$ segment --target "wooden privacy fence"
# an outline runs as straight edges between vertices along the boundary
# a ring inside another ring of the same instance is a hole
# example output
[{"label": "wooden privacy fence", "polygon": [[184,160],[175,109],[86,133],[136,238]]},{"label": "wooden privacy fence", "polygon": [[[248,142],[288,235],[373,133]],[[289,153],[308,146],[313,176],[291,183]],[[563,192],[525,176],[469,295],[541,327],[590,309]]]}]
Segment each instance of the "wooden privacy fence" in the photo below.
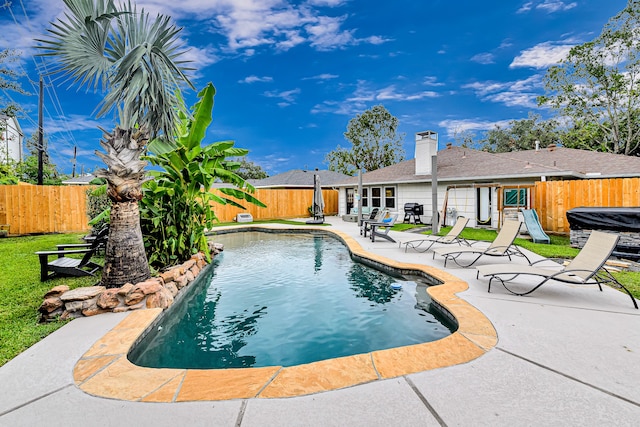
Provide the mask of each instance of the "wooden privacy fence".
[{"label": "wooden privacy fence", "polygon": [[89,230],[87,212],[86,192],[89,187],[85,186],[47,186],[25,185],[0,185],[0,224],[9,225],[9,234],[84,232]]},{"label": "wooden privacy fence", "polygon": [[[239,202],[247,209],[243,210],[227,205],[214,205],[213,208],[218,218],[222,222],[232,222],[237,213],[250,213],[254,220],[259,220],[309,217],[309,213],[308,208],[312,205],[313,195],[313,189],[256,189],[254,196],[268,207],[262,208],[243,201]],[[338,211],[338,190],[323,190],[323,196],[325,204],[324,215],[335,215]]]},{"label": "wooden privacy fence", "polygon": [[[20,234],[47,233],[85,232],[89,230],[87,212],[87,195],[88,186],[66,186],[0,185],[0,225],[9,225],[9,233],[13,235]],[[300,218],[309,216],[308,207],[312,205],[313,189],[257,189],[254,196],[268,206],[264,209],[245,202],[239,203],[248,209],[244,210],[229,206],[217,205],[211,206],[221,222],[231,222],[238,213],[250,213],[254,219]],[[323,190],[326,215],[338,214],[338,190]]]},{"label": "wooden privacy fence", "polygon": [[570,230],[566,215],[567,211],[576,207],[635,207],[640,206],[640,178],[617,178],[613,179],[594,179],[539,182],[535,184],[533,206],[537,211],[542,227],[545,231],[568,234]]}]

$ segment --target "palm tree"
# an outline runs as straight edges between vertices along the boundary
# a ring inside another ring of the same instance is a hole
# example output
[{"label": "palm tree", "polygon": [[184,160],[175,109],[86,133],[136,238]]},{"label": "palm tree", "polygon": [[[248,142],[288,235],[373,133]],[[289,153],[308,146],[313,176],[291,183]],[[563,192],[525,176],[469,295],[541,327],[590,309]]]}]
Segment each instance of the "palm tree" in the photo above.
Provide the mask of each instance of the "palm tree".
[{"label": "palm tree", "polygon": [[177,90],[184,85],[193,86],[185,74],[185,62],[177,60],[184,52],[179,50],[177,34],[182,30],[170,23],[170,18],[160,15],[151,20],[143,8],[139,13],[131,1],[117,5],[111,0],[63,0],[68,10],[64,20],[58,19],[48,31],[48,38],[39,40],[43,56],[53,57],[56,65],[54,72],[63,74],[74,84],[103,91],[104,97],[97,109],[97,117],[117,111],[118,123],[112,132],[105,131],[100,143],[105,153],[96,151],[107,167],[97,172],[108,181],[108,194],[112,202],[109,239],[106,250],[102,284],[109,288],[122,286],[126,283],[136,283],[151,277],[141,232],[138,202],[142,197],[141,187],[146,179],[144,169],[146,162],[139,160],[149,140],[159,135],[171,137],[179,112],[186,110]]}]

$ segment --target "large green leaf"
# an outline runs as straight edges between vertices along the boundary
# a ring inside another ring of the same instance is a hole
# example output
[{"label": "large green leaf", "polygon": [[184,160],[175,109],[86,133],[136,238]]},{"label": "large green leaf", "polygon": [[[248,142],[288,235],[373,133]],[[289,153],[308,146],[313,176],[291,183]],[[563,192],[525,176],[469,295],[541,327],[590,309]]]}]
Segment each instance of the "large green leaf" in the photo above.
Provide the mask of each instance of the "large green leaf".
[{"label": "large green leaf", "polygon": [[199,100],[194,106],[192,110],[193,119],[190,124],[189,133],[184,137],[182,137],[178,140],[189,150],[199,146],[205,137],[207,129],[212,120],[212,113],[214,102],[215,88],[212,83],[208,83],[207,86],[198,93]]}]

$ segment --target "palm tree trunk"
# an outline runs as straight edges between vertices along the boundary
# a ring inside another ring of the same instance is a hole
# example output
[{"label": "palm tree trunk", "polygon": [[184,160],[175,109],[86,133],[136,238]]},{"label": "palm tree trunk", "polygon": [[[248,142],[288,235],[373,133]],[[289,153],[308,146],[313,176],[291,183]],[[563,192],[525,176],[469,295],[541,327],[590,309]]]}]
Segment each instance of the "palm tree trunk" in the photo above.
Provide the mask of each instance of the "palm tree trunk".
[{"label": "palm tree trunk", "polygon": [[151,275],[145,251],[140,224],[140,217],[138,203],[137,201],[114,202],[111,209],[109,237],[107,243],[105,257],[105,264],[102,277],[102,285],[108,288],[120,287],[127,283],[137,283],[148,279]]}]

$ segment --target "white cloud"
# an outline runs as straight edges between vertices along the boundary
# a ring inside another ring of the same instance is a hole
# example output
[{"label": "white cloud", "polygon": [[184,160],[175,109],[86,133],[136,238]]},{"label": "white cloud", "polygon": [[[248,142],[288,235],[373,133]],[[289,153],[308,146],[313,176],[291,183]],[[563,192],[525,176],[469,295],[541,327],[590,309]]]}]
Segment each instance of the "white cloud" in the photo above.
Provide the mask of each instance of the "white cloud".
[{"label": "white cloud", "polygon": [[326,73],[325,73],[317,75],[303,78],[303,80],[326,80],[335,79],[339,77],[338,75]]},{"label": "white cloud", "polygon": [[348,0],[308,0],[308,4],[315,6],[337,7],[342,5],[348,2]]},{"label": "white cloud", "polygon": [[542,77],[539,75],[534,75],[529,78],[512,82],[495,82],[491,81],[471,83],[463,86],[464,89],[472,89],[481,100],[504,104],[510,107],[522,107],[533,108],[537,106],[536,99],[542,87]]},{"label": "white cloud", "polygon": [[268,76],[259,77],[254,75],[250,75],[252,76],[247,76],[247,77],[238,81],[240,83],[245,83],[249,84],[259,82],[269,82],[273,81],[273,78]]},{"label": "white cloud", "polygon": [[423,84],[426,86],[444,86],[444,83],[440,82],[437,81],[437,77],[433,76],[425,76],[424,79]]},{"label": "white cloud", "polygon": [[566,57],[573,45],[566,42],[562,42],[558,44],[551,42],[545,42],[520,52],[520,55],[517,56],[510,65],[510,68],[525,67],[529,67],[538,69],[545,68],[558,64],[561,61]]},{"label": "white cloud", "polygon": [[530,11],[534,9],[542,11],[548,13],[552,13],[569,10],[577,7],[577,2],[568,2],[557,0],[545,0],[536,4],[536,3],[532,1],[524,3],[516,13],[525,13]]},{"label": "white cloud", "polygon": [[311,110],[312,114],[327,113],[352,116],[360,113],[375,104],[389,101],[400,102],[410,102],[428,98],[433,98],[441,96],[438,92],[421,90],[417,91],[413,91],[409,89],[400,89],[395,85],[390,85],[379,89],[371,88],[368,82],[362,80],[357,82],[357,86],[351,95],[346,97],[343,101],[328,100],[315,105]]},{"label": "white cloud", "polygon": [[271,98],[279,98],[283,100],[281,107],[282,106],[290,105],[295,102],[295,96],[299,94],[302,91],[298,88],[286,91],[277,92],[279,91],[269,91],[264,93],[264,96]]},{"label": "white cloud", "polygon": [[559,11],[565,11],[573,8],[577,6],[576,2],[567,3],[562,1],[552,0],[546,0],[542,3],[537,5],[536,8],[547,12],[548,13],[553,13]]},{"label": "white cloud", "polygon": [[504,127],[509,125],[510,120],[493,121],[479,120],[475,119],[453,120],[446,119],[438,123],[439,126],[445,128],[447,131],[447,136],[452,138],[457,134],[461,132],[471,131],[486,131],[498,126]]},{"label": "white cloud", "polygon": [[491,53],[481,53],[475,55],[470,58],[471,61],[486,65],[487,64],[491,64],[495,62],[495,55]]},{"label": "white cloud", "polygon": [[531,10],[533,6],[533,2],[526,2],[526,3],[522,5],[520,9],[518,9],[517,13],[523,13],[527,12]]}]

